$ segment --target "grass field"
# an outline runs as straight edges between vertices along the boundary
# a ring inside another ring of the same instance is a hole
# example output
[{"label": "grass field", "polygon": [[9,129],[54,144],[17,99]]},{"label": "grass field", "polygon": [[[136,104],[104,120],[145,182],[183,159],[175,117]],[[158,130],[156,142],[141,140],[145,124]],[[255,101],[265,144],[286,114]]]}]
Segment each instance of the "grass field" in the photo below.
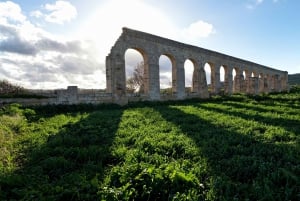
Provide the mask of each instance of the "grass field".
[{"label": "grass field", "polygon": [[0,200],[201,200],[300,200],[300,89],[294,89],[291,93],[255,96],[234,95],[226,98],[216,97],[210,100],[198,100],[164,103],[138,103],[123,107],[111,105],[103,106],[80,105],[74,106],[48,106],[32,108],[23,108],[17,105],[10,105],[0,110]]}]

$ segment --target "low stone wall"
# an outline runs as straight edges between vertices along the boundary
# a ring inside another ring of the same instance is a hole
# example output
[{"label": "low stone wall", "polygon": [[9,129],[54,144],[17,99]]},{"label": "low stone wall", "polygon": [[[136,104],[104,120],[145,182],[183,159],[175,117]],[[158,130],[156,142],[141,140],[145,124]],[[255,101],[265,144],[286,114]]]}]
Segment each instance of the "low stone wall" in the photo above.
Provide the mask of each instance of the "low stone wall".
[{"label": "low stone wall", "polygon": [[[34,105],[54,105],[63,104],[67,105],[76,104],[101,104],[105,103],[106,104],[113,103],[121,105],[125,105],[129,102],[148,101],[152,99],[144,94],[126,94],[126,96],[119,97],[114,95],[110,93],[106,93],[102,90],[88,89],[80,89],[75,86],[70,86],[66,89],[48,90],[28,90],[27,92],[32,95],[39,97],[44,97],[42,98],[0,98],[0,106],[3,105],[15,103],[18,103],[25,106]],[[160,101],[178,100],[176,93],[172,94],[160,94]],[[199,98],[199,95],[191,93],[185,98]]]},{"label": "low stone wall", "polygon": [[32,105],[46,105],[51,104],[49,105],[68,104],[66,105],[75,104],[92,104],[113,103],[117,102],[113,98],[112,94],[104,92],[100,90],[84,89],[78,89],[77,86],[70,86],[66,89],[50,90],[28,90],[27,92],[34,96],[39,96],[44,98],[0,98],[0,105],[2,105],[14,103],[18,103],[25,106]]}]

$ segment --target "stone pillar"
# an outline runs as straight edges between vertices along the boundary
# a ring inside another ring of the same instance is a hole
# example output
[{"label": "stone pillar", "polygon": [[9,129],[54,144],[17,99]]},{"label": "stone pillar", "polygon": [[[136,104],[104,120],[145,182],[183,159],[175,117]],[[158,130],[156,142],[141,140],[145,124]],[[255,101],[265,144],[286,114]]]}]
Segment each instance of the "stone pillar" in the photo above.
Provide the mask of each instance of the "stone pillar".
[{"label": "stone pillar", "polygon": [[181,99],[185,97],[185,81],[184,64],[184,59],[182,58],[176,58],[176,63],[175,61],[172,68],[173,76],[173,91],[177,93],[176,94],[177,99]]},{"label": "stone pillar", "polygon": [[280,84],[279,79],[279,75],[277,74],[273,76],[273,91],[275,92],[279,92],[280,90],[280,85],[279,87]]},{"label": "stone pillar", "polygon": [[269,78],[269,92],[274,92],[274,75],[271,75]]},{"label": "stone pillar", "polygon": [[113,62],[111,57],[109,54],[106,58],[106,65],[105,63],[106,67],[106,92],[109,93],[113,93],[113,75],[114,75],[112,66],[112,62]]},{"label": "stone pillar", "polygon": [[120,55],[122,54],[116,53],[118,54],[110,54],[110,55],[106,57],[106,69],[107,75],[106,73],[107,85],[107,91],[108,93],[112,93],[115,97],[118,97],[125,96],[126,92],[125,63],[124,57]]},{"label": "stone pillar", "polygon": [[248,93],[253,95],[257,95],[259,92],[259,78],[257,77],[250,77],[249,80],[249,85],[250,85]]},{"label": "stone pillar", "polygon": [[192,83],[191,92],[195,94],[199,94],[200,90],[200,82],[201,84],[200,75],[200,67],[198,63],[194,63],[194,69],[192,77]]},{"label": "stone pillar", "polygon": [[204,65],[205,65],[204,63],[200,69],[200,97],[203,98],[209,98],[208,86],[207,85],[206,74],[204,69]]},{"label": "stone pillar", "polygon": [[273,92],[273,82],[274,84],[273,79],[273,75],[270,75],[268,78],[268,92]]},{"label": "stone pillar", "polygon": [[150,101],[151,100],[159,100],[160,98],[160,89],[159,70],[159,56],[157,55],[149,55],[148,60],[148,68],[149,70],[148,77],[149,89],[148,87]]},{"label": "stone pillar", "polygon": [[237,93],[243,92],[244,80],[243,72],[240,68],[239,71],[236,72],[236,75],[234,79],[234,92]]},{"label": "stone pillar", "polygon": [[252,91],[251,86],[252,88],[251,83],[251,71],[247,70],[245,70],[245,76],[244,81],[243,92],[248,94]]},{"label": "stone pillar", "polygon": [[282,78],[283,80],[282,76],[278,75],[278,81],[277,88],[278,86],[277,90],[278,92],[282,92],[283,91],[282,88]]},{"label": "stone pillar", "polygon": [[269,79],[269,75],[267,73],[266,76],[265,74],[263,78],[264,82],[264,93],[268,93],[269,91],[269,82],[268,84]]},{"label": "stone pillar", "polygon": [[192,85],[192,92],[196,93],[201,98],[208,98],[209,96],[207,82],[206,78],[206,74],[204,68],[205,63],[199,61],[195,64],[194,69]]},{"label": "stone pillar", "polygon": [[144,69],[143,78],[142,93],[148,96],[149,96],[150,88],[149,70],[149,61],[148,56],[146,57],[144,57]]},{"label": "stone pillar", "polygon": [[229,67],[228,66],[225,70],[225,77],[224,84],[225,94],[231,95],[233,91],[232,86],[233,88],[233,83],[232,81],[233,77],[232,73],[233,69]]},{"label": "stone pillar", "polygon": [[264,76],[265,75],[261,74],[259,76],[259,93],[263,93],[264,91]]},{"label": "stone pillar", "polygon": [[213,65],[211,65],[211,93],[214,94],[218,94],[220,90],[220,65],[217,63]]},{"label": "stone pillar", "polygon": [[284,91],[288,91],[289,90],[288,85],[288,72],[284,72],[283,76],[282,74],[281,82],[281,86],[282,84],[281,89]]}]

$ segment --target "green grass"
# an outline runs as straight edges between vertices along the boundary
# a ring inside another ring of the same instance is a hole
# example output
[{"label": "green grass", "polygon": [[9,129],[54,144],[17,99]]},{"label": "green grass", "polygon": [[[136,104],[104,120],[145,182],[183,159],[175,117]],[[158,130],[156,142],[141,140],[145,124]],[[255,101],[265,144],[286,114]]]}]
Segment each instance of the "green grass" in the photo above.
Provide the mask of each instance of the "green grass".
[{"label": "green grass", "polygon": [[217,97],[207,101],[197,100],[163,103],[145,103],[133,104],[126,107],[81,105],[73,106],[49,106],[30,108],[23,108],[17,105],[10,105],[0,110],[0,200],[300,200],[300,89],[295,89],[291,93],[266,95],[251,97],[240,95],[225,98]]}]

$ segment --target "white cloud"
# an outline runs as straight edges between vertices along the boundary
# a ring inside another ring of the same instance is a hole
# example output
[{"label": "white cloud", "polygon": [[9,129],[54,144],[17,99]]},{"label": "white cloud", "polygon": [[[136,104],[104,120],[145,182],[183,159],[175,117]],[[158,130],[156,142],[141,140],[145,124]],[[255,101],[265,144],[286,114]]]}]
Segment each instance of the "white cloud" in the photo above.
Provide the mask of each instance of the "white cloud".
[{"label": "white cloud", "polygon": [[30,14],[30,16],[38,18],[44,18],[45,21],[52,23],[59,24],[63,24],[66,22],[68,22],[76,18],[77,16],[77,11],[76,7],[71,4],[71,3],[67,1],[63,1],[59,0],[60,1],[57,1],[53,4],[47,4],[43,6],[42,7],[43,12],[39,10],[32,11]]},{"label": "white cloud", "polygon": [[62,24],[67,21],[71,21],[72,19],[76,18],[77,14],[77,10],[70,2],[64,1],[56,1],[55,4],[47,4],[45,5],[45,9],[51,13],[45,15],[45,20],[49,22],[60,24]]},{"label": "white cloud", "polygon": [[[214,32],[214,26],[208,23],[200,20],[185,27],[180,27],[174,24],[172,20],[159,9],[155,7],[151,6],[140,0],[130,0],[126,1],[110,0],[100,6],[98,10],[88,19],[84,20],[86,24],[80,25],[77,35],[72,36],[77,40],[66,40],[53,35],[41,28],[31,23],[22,13],[20,6],[16,4],[12,6],[8,3],[9,7],[14,7],[14,15],[2,12],[1,8],[4,4],[0,2],[0,79],[4,78],[28,88],[65,88],[69,85],[77,85],[82,88],[105,88],[105,67],[104,60],[110,49],[121,33],[121,27],[128,27],[180,41],[197,44],[199,38],[207,37]],[[29,16],[47,20],[54,23],[62,24],[67,21],[74,19],[77,14],[76,8],[66,1],[56,1],[55,3],[43,5],[40,10],[32,11]],[[164,84],[167,86],[171,76],[170,71],[162,75],[166,78]],[[12,22],[13,19],[19,23]]]},{"label": "white cloud", "polygon": [[30,16],[37,18],[39,18],[43,16],[42,12],[38,10],[34,10],[36,11],[32,11],[30,14]]},{"label": "white cloud", "polygon": [[15,2],[7,1],[5,2],[0,2],[0,22],[5,22],[8,20],[10,20],[16,22],[22,22],[26,20],[26,16],[23,15],[21,11],[21,9],[19,5],[14,3]]},{"label": "white cloud", "polygon": [[201,20],[198,21],[191,24],[187,28],[183,29],[183,35],[185,38],[189,38],[189,40],[196,41],[200,39],[201,38],[205,38],[216,32],[215,31],[213,25],[208,23]]},{"label": "white cloud", "polygon": [[[93,88],[105,87],[103,80],[92,79],[95,73],[99,76],[99,72],[104,73],[104,64],[99,63],[95,57],[93,44],[85,41],[75,40],[64,40],[57,37],[36,26],[29,21],[22,15],[22,11],[18,4],[10,3],[0,3],[0,14],[1,18],[0,29],[0,79],[5,79],[23,86],[27,88],[66,88],[69,84],[74,84],[80,87]],[[14,15],[4,12],[7,8],[12,8],[11,11]],[[40,15],[36,11],[35,16]]]}]

